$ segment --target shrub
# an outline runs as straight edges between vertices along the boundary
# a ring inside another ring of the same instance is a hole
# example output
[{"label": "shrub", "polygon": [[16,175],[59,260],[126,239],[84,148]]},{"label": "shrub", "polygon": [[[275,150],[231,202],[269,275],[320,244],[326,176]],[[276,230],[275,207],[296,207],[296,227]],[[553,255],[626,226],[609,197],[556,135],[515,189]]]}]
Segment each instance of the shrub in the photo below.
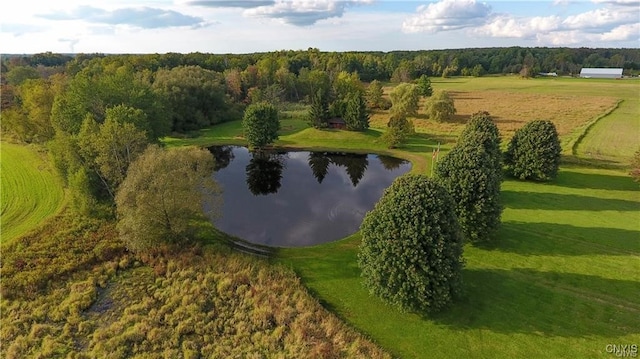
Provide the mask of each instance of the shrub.
[{"label": "shrub", "polygon": [[545,120],[535,120],[518,129],[509,144],[505,157],[505,163],[507,167],[507,171],[514,177],[524,180],[528,179],[542,181],[553,179],[558,173],[561,150],[559,137],[555,126],[551,121]]},{"label": "shrub", "polygon": [[493,159],[480,143],[458,143],[438,164],[436,168],[436,177],[438,181],[448,192],[452,197],[455,203],[455,210],[465,241],[480,241],[489,239],[490,235],[499,227],[502,208],[500,201],[500,188],[501,176],[496,172]]},{"label": "shrub", "polygon": [[405,175],[395,180],[385,192],[373,210],[366,214],[361,227],[362,239],[358,259],[365,285],[371,293],[404,310],[423,311],[437,311],[446,306],[461,290],[462,248],[462,240],[454,211],[453,201],[445,189],[436,182],[422,175]]}]

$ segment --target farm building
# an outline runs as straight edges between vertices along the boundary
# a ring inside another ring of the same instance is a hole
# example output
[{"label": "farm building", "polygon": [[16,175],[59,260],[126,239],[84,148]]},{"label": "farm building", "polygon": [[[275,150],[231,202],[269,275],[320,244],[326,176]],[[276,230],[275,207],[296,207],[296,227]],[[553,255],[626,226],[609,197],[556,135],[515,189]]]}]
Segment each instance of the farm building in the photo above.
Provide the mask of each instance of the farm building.
[{"label": "farm building", "polygon": [[587,78],[622,78],[622,74],[623,70],[622,68],[582,68],[580,73],[580,77]]},{"label": "farm building", "polygon": [[330,128],[343,129],[347,128],[346,127],[346,122],[341,118],[332,118],[328,120],[328,124]]}]

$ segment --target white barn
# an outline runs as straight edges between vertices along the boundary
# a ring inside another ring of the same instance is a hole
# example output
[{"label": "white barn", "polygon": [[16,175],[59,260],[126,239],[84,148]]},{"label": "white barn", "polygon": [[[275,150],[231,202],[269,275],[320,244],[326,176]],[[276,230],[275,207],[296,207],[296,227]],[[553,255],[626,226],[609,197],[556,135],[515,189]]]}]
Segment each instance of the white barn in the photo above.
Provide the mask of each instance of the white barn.
[{"label": "white barn", "polygon": [[582,68],[580,73],[580,77],[587,78],[622,78],[622,74],[623,70],[622,68]]}]

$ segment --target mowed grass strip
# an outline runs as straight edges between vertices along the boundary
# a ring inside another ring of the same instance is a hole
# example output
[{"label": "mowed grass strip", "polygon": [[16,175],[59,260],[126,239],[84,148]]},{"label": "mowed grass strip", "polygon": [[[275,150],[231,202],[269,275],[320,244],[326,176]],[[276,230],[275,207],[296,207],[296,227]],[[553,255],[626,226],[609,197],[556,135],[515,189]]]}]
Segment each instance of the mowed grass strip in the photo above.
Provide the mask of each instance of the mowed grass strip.
[{"label": "mowed grass strip", "polygon": [[1,223],[1,233],[0,240],[3,244],[30,231],[38,226],[47,218],[57,213],[64,204],[64,192],[60,182],[40,153],[35,148],[24,145],[2,142],[0,146],[0,157],[1,189],[0,193],[1,205],[0,219]]},{"label": "mowed grass strip", "polygon": [[601,119],[591,127],[585,137],[577,146],[577,154],[584,157],[598,160],[611,161],[620,160],[626,164],[629,163],[635,151],[640,150],[640,117],[637,115],[640,108],[640,83],[635,91],[630,91],[629,96],[624,98],[615,111]]},{"label": "mowed grass strip", "polygon": [[509,180],[503,184],[505,208],[502,227],[492,243],[465,247],[465,296],[449,309],[439,314],[424,316],[400,312],[380,302],[362,287],[357,260],[357,252],[360,238],[357,234],[344,240],[317,247],[280,250],[278,261],[293,268],[323,303],[397,356],[404,358],[436,357],[441,358],[565,358],[576,357],[607,358],[606,345],[615,342],[640,342],[640,303],[637,297],[640,279],[640,192],[637,184],[622,173],[605,169],[567,168],[561,171],[556,182],[541,184]]}]

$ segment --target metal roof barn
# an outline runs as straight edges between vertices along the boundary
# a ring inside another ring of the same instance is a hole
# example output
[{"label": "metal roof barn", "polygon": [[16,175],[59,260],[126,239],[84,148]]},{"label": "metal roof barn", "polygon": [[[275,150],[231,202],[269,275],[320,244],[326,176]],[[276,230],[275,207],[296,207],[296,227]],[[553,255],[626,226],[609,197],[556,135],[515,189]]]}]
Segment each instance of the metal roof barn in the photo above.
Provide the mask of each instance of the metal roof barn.
[{"label": "metal roof barn", "polygon": [[582,68],[580,73],[580,77],[587,78],[621,78],[623,70],[622,68]]}]

